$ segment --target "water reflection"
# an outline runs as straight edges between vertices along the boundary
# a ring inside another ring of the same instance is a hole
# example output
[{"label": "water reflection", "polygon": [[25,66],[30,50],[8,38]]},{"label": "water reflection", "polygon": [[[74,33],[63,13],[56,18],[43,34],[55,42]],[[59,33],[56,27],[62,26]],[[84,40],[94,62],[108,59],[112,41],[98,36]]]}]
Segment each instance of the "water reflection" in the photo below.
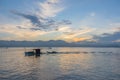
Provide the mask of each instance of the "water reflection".
[{"label": "water reflection", "polygon": [[70,75],[64,75],[59,77],[53,80],[85,80],[86,78],[86,77],[79,75],[75,74],[77,75],[73,74],[68,74]]},{"label": "water reflection", "polygon": [[[39,57],[31,56],[24,56],[24,49],[22,48],[11,48],[13,49],[8,48],[7,50],[5,49],[0,49],[0,80],[119,80],[120,78],[120,63],[119,65],[120,59],[120,50],[116,48],[75,48],[51,48],[54,50],[60,52],[71,52],[66,54],[64,53],[65,54],[58,53],[60,54],[54,54],[46,55],[48,54],[43,54]],[[46,50],[48,49],[44,49],[44,52],[48,51]],[[72,52],[81,52],[79,53],[72,53]],[[107,52],[105,53],[98,53],[100,52]],[[108,52],[112,52],[113,53],[108,53]]]},{"label": "water reflection", "polygon": [[69,55],[65,54],[64,55],[60,55],[59,60],[60,58],[60,63],[59,61],[61,69],[63,72],[64,73],[66,73],[70,71],[74,71],[73,72],[77,70],[83,71],[84,70],[91,68],[93,61],[93,56],[92,55],[84,54],[73,54]]}]

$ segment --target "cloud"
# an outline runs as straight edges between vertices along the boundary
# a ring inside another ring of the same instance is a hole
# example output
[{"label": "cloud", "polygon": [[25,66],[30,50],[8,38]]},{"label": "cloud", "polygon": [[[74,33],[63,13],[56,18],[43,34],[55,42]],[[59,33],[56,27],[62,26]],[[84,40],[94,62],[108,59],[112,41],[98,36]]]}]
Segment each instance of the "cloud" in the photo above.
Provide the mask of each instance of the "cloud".
[{"label": "cloud", "polygon": [[73,28],[66,26],[62,27],[58,30],[63,33],[61,35],[56,38],[61,39],[63,39],[67,41],[71,41],[69,42],[74,41],[80,41],[89,39],[93,38],[91,36],[86,33],[94,32],[92,31],[96,30],[94,28],[86,27],[78,29]]},{"label": "cloud", "polygon": [[[97,29],[97,31],[95,31],[95,34],[92,34],[97,36],[93,36],[93,40],[97,41],[98,42],[119,42],[120,38],[119,36],[120,36],[119,32],[120,34],[120,23],[119,22],[115,23],[116,22],[112,22],[108,23],[105,27],[104,25],[104,28]],[[98,33],[99,33],[99,34],[98,35]]]},{"label": "cloud", "polygon": [[[28,29],[19,29],[19,28],[24,28],[24,27],[21,27],[22,25],[21,26],[17,26],[17,24],[5,24],[5,25],[0,25],[1,27],[0,27],[0,31],[2,33],[12,34],[10,36],[6,36],[6,37],[1,38],[1,40],[31,40],[32,39],[32,40],[35,40],[37,37],[41,35],[47,34],[48,32],[45,32],[45,31],[35,31],[34,32]],[[17,27],[16,26],[17,26]]]},{"label": "cloud", "polygon": [[20,26],[15,26],[19,29],[26,29],[28,28],[24,28]]},{"label": "cloud", "polygon": [[[36,15],[26,14],[20,13],[16,11],[12,11],[12,13],[13,13],[24,18],[28,19],[33,25],[34,26],[39,27],[43,27],[44,28],[41,22],[37,16]],[[41,19],[42,19],[42,18],[41,17]]]},{"label": "cloud", "polygon": [[29,13],[30,14],[23,13],[16,11],[10,11],[14,14],[20,16],[28,20],[30,20],[28,21],[32,24],[29,26],[27,27],[29,28],[22,28],[25,26],[20,27],[20,26],[18,27],[17,25],[17,28],[22,29],[29,29],[33,31],[41,30],[44,31],[58,30],[58,28],[64,25],[68,25],[72,24],[70,20],[62,19],[64,20],[57,20],[54,18],[52,17],[54,17],[60,12],[65,9],[61,6],[62,4],[61,0],[46,0],[43,2],[38,2],[37,8],[38,7],[37,11],[33,12],[33,14]]},{"label": "cloud", "polygon": [[[96,15],[97,14],[93,12],[88,16],[84,18],[86,19],[81,20],[80,25],[79,29],[78,27],[77,29],[74,25],[74,28],[71,24],[73,23],[69,20],[64,19],[62,20],[57,20],[53,17],[56,17],[58,13],[59,13],[64,10],[64,7],[61,7],[62,3],[61,5],[61,0],[44,0],[43,2],[39,2],[37,6],[38,6],[38,7],[37,11],[36,11],[32,13],[25,13],[16,11],[12,11],[13,14],[20,16],[23,18],[25,18],[26,22],[27,23],[24,23],[24,25],[20,24],[21,25],[16,25],[16,29],[14,30],[19,30],[18,33],[19,34],[15,33],[15,34],[21,36],[23,36],[20,34],[26,34],[26,36],[31,35],[31,39],[32,38],[38,37],[42,32],[43,36],[45,34],[53,33],[52,32],[56,31],[61,34],[60,35],[59,37],[58,35],[58,39],[63,39],[71,41],[79,41],[89,39],[91,38],[90,34],[86,34],[92,32],[95,30],[92,26],[94,25],[94,21],[97,19],[95,17],[91,17]],[[86,26],[90,26],[91,27],[86,27]],[[27,25],[25,24],[29,24],[30,25]],[[12,29],[11,31],[13,31]],[[82,26],[84,27],[81,27]],[[27,32],[24,32],[25,31]],[[85,36],[86,35],[88,36]]]},{"label": "cloud", "polygon": [[10,24],[2,25],[0,32],[1,30],[1,32],[5,32],[11,34],[15,35],[14,36],[3,38],[5,39],[12,40],[10,39],[19,40],[32,40],[30,39],[35,40],[39,39],[42,40],[39,37],[43,36],[44,38],[44,35],[53,35],[52,33],[56,32],[56,30],[59,34],[60,33],[59,29],[63,26],[67,26],[72,24],[71,21],[65,19],[61,20],[56,20],[54,17],[60,12],[64,9],[64,8],[59,5],[61,2],[58,0],[47,0],[41,3],[40,1],[38,8],[39,6],[39,9],[37,11],[30,13],[21,12],[17,11],[11,11],[13,14],[21,17],[24,18],[23,21],[18,24]]},{"label": "cloud", "polygon": [[120,31],[116,32],[112,33],[114,34],[105,33],[100,36],[95,36],[92,38],[98,41],[96,42],[115,42],[120,40]]},{"label": "cloud", "polygon": [[110,22],[109,27],[111,27],[111,31],[114,32],[120,31],[120,23],[111,23]]},{"label": "cloud", "polygon": [[120,42],[120,38],[119,40],[113,41],[116,42]]},{"label": "cloud", "polygon": [[83,37],[79,38],[73,38],[73,40],[74,42],[78,42],[88,40],[91,38],[89,37]]},{"label": "cloud", "polygon": [[93,12],[89,15],[91,16],[95,16],[96,14],[97,13]]},{"label": "cloud", "polygon": [[47,0],[42,3],[39,3],[39,8],[40,6],[38,14],[39,15],[44,18],[54,17],[60,12],[65,9],[60,5],[62,5],[61,2],[61,0]]},{"label": "cloud", "polygon": [[65,38],[71,38],[81,35],[91,32],[95,30],[94,28],[84,27],[86,28],[77,29],[69,28],[70,29],[65,31],[64,33],[67,35],[70,35]]},{"label": "cloud", "polygon": [[[48,30],[46,31],[53,30],[57,30],[58,28],[59,27],[63,25],[68,25],[72,24],[71,21],[67,20],[63,20],[59,21],[52,19],[48,18],[50,19],[45,19],[36,15],[30,14],[25,14],[14,11],[11,12],[26,19],[29,20],[32,25],[30,25],[34,27],[28,29],[33,30]],[[19,26],[18,28],[21,29],[26,29],[28,28],[23,28]]]}]

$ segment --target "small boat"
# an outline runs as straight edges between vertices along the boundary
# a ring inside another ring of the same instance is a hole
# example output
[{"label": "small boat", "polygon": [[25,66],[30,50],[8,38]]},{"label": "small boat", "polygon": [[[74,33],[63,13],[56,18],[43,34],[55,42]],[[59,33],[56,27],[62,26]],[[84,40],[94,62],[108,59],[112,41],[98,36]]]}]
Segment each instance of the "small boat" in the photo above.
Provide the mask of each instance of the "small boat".
[{"label": "small boat", "polygon": [[40,56],[41,52],[41,49],[33,49],[33,51],[31,51],[25,52],[25,56],[35,56],[33,55],[37,56]]},{"label": "small boat", "polygon": [[50,54],[55,54],[59,52],[54,51],[50,52],[48,51],[46,52]]},{"label": "small boat", "polygon": [[34,56],[35,55],[34,51],[28,51],[30,52],[25,52],[25,56]]}]

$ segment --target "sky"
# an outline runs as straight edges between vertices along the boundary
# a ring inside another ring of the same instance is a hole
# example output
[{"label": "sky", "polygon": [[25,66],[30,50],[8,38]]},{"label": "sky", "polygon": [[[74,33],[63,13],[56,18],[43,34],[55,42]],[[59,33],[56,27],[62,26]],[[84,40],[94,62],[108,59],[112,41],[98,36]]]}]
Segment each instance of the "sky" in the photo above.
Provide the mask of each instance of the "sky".
[{"label": "sky", "polygon": [[63,40],[69,42],[91,41],[100,42],[120,42],[120,0],[0,0],[0,40],[19,40],[19,41],[23,40],[34,41],[41,40],[45,41],[52,40]]}]

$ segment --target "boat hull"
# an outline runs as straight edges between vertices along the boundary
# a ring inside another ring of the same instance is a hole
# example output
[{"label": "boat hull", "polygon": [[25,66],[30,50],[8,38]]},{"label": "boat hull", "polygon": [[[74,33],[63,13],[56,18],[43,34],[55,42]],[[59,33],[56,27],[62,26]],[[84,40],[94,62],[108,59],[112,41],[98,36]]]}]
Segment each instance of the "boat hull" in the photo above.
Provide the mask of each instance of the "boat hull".
[{"label": "boat hull", "polygon": [[34,56],[36,54],[32,51],[28,52],[25,52],[25,56]]}]

